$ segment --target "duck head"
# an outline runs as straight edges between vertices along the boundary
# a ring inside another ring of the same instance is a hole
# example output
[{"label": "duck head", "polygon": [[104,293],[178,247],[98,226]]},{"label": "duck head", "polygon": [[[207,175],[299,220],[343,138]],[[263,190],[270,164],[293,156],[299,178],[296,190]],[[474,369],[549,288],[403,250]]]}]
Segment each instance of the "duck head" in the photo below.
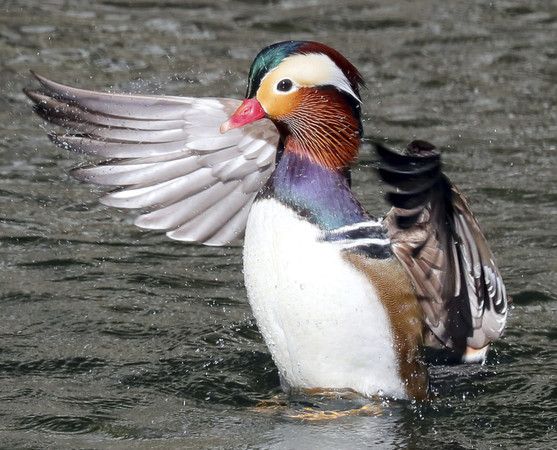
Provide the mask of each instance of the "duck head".
[{"label": "duck head", "polygon": [[337,51],[321,43],[302,41],[286,41],[266,47],[256,57],[251,67],[246,97],[241,106],[221,127],[221,133],[238,128],[266,117],[273,121],[280,133],[285,152],[293,152],[331,170],[344,170],[357,156],[362,132],[359,91],[364,82],[357,69]]}]

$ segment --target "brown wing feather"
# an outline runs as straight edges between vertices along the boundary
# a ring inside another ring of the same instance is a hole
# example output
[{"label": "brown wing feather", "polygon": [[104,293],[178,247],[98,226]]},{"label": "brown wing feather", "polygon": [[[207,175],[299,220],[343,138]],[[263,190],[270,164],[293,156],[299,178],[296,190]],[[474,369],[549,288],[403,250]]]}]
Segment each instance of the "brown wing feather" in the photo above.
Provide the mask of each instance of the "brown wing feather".
[{"label": "brown wing feather", "polygon": [[392,242],[392,249],[412,280],[425,314],[427,324],[434,336],[443,344],[460,352],[464,352],[467,346],[478,349],[500,336],[506,324],[507,298],[504,284],[493,255],[465,198],[441,171],[440,152],[431,145],[422,141],[413,141],[402,156],[378,145],[378,152],[382,159],[380,171],[383,179],[397,190],[388,194],[393,207],[384,220]]}]

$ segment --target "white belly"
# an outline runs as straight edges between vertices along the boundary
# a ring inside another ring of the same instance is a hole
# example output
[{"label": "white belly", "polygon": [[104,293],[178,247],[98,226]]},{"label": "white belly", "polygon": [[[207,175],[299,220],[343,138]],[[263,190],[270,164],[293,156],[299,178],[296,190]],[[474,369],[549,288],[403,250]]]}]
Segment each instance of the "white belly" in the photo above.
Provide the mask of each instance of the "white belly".
[{"label": "white belly", "polygon": [[245,281],[250,303],[259,328],[278,367],[282,379],[292,388],[352,389],[364,395],[382,394],[400,398],[407,395],[399,376],[392,335],[387,315],[373,287],[363,274],[342,258],[340,251],[334,244],[318,241],[320,232],[317,226],[299,220],[295,213],[276,200],[260,200],[253,204],[247,224],[244,249],[244,263]]}]

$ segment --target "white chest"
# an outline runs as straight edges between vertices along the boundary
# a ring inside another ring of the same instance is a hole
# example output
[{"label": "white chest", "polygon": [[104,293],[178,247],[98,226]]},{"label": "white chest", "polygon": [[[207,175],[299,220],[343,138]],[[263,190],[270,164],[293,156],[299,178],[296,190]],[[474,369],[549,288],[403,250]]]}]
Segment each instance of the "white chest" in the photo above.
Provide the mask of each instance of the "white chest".
[{"label": "white chest", "polygon": [[387,315],[372,285],[366,277],[343,258],[337,245],[319,240],[320,230],[314,225],[300,220],[294,212],[276,200],[267,199],[254,202],[247,224],[244,249],[244,268],[247,293],[259,328],[268,346],[284,382],[292,388],[352,389],[365,395],[383,394],[399,398],[407,396],[398,373],[397,360],[393,345],[393,339]]}]

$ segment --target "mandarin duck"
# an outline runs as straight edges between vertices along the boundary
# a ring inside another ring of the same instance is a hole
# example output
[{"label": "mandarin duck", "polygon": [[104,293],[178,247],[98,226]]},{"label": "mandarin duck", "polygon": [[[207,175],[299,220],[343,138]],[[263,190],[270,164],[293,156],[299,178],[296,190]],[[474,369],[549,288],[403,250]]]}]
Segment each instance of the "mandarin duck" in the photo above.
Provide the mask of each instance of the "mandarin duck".
[{"label": "mandarin duck", "polygon": [[244,276],[248,297],[255,319],[279,372],[282,387],[288,392],[354,392],[362,395],[423,400],[429,397],[428,371],[423,355],[425,344],[454,350],[463,360],[482,360],[490,343],[503,333],[507,315],[507,293],[492,253],[465,198],[441,171],[440,151],[426,141],[414,141],[400,154],[377,144],[381,178],[390,186],[387,195],[393,207],[382,220],[369,215],[351,191],[350,167],[358,155],[362,134],[360,89],[365,85],[359,72],[340,52],[317,42],[289,41],[268,46],[256,56],[250,70],[245,100],[102,93],[62,85],[35,74],[44,91],[25,90],[40,117],[67,129],[66,134],[50,133],[51,141],[67,149],[108,159],[96,165],[75,168],[70,175],[85,182],[121,187],[100,198],[103,205],[144,210],[134,221],[140,227],[165,231],[171,239],[221,246],[244,237]]}]

